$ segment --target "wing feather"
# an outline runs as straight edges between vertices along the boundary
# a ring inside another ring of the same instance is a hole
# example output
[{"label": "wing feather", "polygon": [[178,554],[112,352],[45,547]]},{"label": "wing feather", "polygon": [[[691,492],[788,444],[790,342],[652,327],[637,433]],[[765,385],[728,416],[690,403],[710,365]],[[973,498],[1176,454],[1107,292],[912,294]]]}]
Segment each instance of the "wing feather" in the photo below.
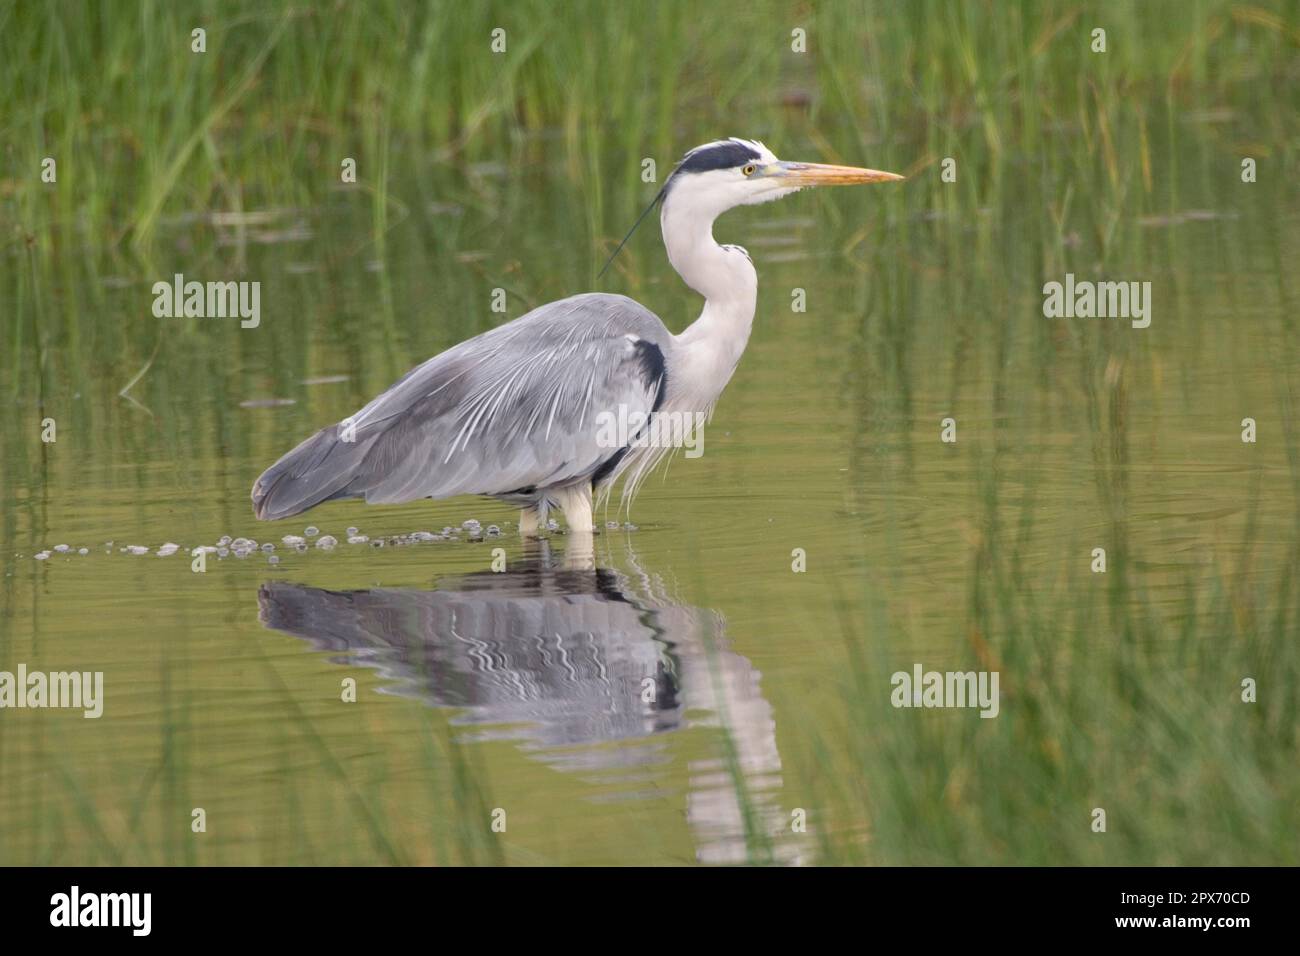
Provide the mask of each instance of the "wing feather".
[{"label": "wing feather", "polygon": [[[443,352],[414,369],[348,419],[319,431],[269,468],[253,485],[254,510],[260,518],[288,517],[331,498],[363,497],[370,503],[391,503],[464,494],[500,495],[587,480],[618,454],[618,448],[602,447],[597,438],[601,412],[651,413],[661,403],[666,385],[663,359],[672,347],[672,337],[656,316],[623,295],[587,294],[555,302]],[[658,374],[642,359],[645,348],[658,350]]]}]

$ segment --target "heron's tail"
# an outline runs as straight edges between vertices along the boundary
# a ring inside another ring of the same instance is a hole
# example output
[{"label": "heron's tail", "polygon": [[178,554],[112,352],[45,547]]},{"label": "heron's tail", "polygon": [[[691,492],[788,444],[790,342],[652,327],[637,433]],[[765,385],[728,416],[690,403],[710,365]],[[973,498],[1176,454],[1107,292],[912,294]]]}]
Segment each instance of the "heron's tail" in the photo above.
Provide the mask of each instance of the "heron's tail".
[{"label": "heron's tail", "polygon": [[327,500],[358,496],[347,489],[355,474],[357,464],[363,459],[371,441],[344,442],[339,435],[339,425],[335,424],[320,430],[281,458],[264,472],[254,483],[251,494],[255,516],[262,520],[274,520],[299,514]]}]

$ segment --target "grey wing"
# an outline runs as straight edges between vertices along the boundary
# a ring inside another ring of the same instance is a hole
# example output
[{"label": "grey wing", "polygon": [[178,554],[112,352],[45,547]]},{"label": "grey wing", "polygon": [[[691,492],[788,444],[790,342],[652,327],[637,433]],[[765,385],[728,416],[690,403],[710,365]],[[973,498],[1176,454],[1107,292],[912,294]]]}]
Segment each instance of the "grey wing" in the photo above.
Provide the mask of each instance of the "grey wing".
[{"label": "grey wing", "polygon": [[259,518],[287,517],[332,498],[363,497],[370,503],[392,503],[462,494],[507,495],[587,480],[613,467],[623,452],[609,441],[602,412],[631,419],[657,410],[667,387],[666,358],[672,338],[658,318],[630,298],[589,293],[551,303],[436,356],[416,368],[350,418],[321,430],[268,469],[253,486],[254,509]]}]

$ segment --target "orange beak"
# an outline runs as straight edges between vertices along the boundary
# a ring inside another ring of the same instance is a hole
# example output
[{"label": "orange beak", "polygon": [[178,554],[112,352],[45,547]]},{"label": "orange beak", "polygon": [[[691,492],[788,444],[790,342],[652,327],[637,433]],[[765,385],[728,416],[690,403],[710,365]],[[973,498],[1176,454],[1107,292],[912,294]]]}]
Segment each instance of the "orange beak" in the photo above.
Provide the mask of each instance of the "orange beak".
[{"label": "orange beak", "polygon": [[811,163],[780,162],[764,173],[780,180],[782,184],[797,187],[844,185],[899,181],[906,178],[897,174],[865,168]]}]

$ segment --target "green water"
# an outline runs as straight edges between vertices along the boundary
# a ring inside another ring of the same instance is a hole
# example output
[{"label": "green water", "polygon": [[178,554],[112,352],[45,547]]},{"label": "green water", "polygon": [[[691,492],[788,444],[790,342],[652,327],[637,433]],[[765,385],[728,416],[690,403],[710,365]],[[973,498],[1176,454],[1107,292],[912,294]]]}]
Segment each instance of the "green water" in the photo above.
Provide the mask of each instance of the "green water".
[{"label": "green water", "polygon": [[[855,163],[909,173],[907,184],[801,195],[726,215],[716,236],[748,247],[761,279],[753,339],[705,434],[705,453],[649,480],[629,514],[598,514],[597,571],[573,569],[563,533],[529,548],[513,532],[517,511],[472,498],[386,507],[337,502],[283,522],[256,523],[247,497],[254,477],[305,435],[352,412],[422,359],[544,302],[590,288],[632,294],[680,332],[701,306],[670,269],[651,220],[603,281],[594,273],[653,186],[595,106],[571,126],[488,140],[471,157],[435,157],[394,132],[352,188],[336,185],[337,161],[290,163],[312,202],[225,182],[204,202],[165,204],[146,246],[130,247],[104,181],[93,205],[50,206],[9,179],[3,259],[0,454],[0,667],[104,672],[104,716],[53,710],[0,710],[0,863],[186,864],[862,862],[867,863],[1297,863],[1300,583],[1300,353],[1297,349],[1296,69],[1291,62],[1268,94],[1107,90],[1054,100],[1051,115],[1013,121],[957,117],[958,183],[941,183],[934,113],[909,121],[902,80],[892,80],[890,135],[864,136],[858,116],[821,107],[814,123],[749,109],[749,129],[683,100],[691,131],[647,151],[665,172],[681,149],[721,134],[758,135],[782,158]],[[1066,276],[1151,282],[1151,322],[1044,318],[1042,285]],[[891,707],[891,674],[925,668],[1000,672],[1000,714]],[[172,277],[261,281],[261,321],[154,318],[151,285]],[[503,527],[501,538],[293,551],[280,540],[311,525],[342,540],[351,525],[374,540],[470,520]],[[197,574],[187,551],[225,535],[275,542],[279,560],[212,556]],[[242,129],[274,101],[260,89],[240,110]],[[1241,182],[1240,156],[1257,154],[1258,182]],[[494,547],[505,548],[507,572],[492,573]],[[495,288],[506,289],[506,314],[490,309]],[[1257,681],[1257,700],[1242,702],[1242,679]],[[224,156],[220,135],[198,149]]]}]

